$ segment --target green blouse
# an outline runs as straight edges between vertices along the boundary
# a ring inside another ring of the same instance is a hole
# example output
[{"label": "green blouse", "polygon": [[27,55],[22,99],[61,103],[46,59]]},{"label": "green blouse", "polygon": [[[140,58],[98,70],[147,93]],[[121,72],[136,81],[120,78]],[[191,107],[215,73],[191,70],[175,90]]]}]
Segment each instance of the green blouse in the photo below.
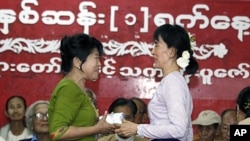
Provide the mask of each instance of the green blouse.
[{"label": "green blouse", "polygon": [[[53,141],[58,139],[61,136],[67,131],[69,126],[82,127],[92,126],[96,123],[97,113],[96,115],[96,110],[94,106],[87,95],[72,81],[67,79],[62,79],[59,83],[54,90],[50,100],[49,108],[48,109],[49,117],[48,122],[49,120],[49,130],[50,136]],[[95,141],[95,135],[90,135],[74,141]]]}]

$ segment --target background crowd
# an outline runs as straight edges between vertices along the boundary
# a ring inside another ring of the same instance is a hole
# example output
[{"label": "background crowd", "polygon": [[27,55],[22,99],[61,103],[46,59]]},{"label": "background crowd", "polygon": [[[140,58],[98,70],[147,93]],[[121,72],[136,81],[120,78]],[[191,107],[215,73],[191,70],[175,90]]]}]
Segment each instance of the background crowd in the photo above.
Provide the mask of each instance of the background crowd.
[{"label": "background crowd", "polygon": [[[49,139],[48,109],[49,101],[43,100],[38,100],[33,103],[27,108],[25,99],[21,96],[15,95],[6,100],[6,110],[4,111],[6,116],[10,121],[0,129],[0,141],[48,141]],[[192,121],[193,128],[197,128],[197,133],[193,137],[193,141],[230,141],[230,125],[241,124],[250,125],[250,118],[248,114],[250,113],[250,108],[247,106],[250,105],[250,86],[247,86],[240,91],[235,103],[236,107],[234,108],[229,107],[225,107],[225,110],[220,113],[213,110],[208,109],[201,111],[197,118]],[[111,103],[108,109],[109,113],[117,113],[122,112],[124,115],[124,119],[139,124],[143,124],[148,123],[147,104],[146,102],[139,98],[134,97],[130,98],[124,98],[120,97],[122,98],[118,98]],[[146,141],[150,139],[144,138],[140,136],[121,137],[114,133],[112,134],[97,134],[95,139],[102,141],[118,141],[125,140]],[[95,93],[91,89],[90,97],[91,101],[96,101],[96,97]]]}]

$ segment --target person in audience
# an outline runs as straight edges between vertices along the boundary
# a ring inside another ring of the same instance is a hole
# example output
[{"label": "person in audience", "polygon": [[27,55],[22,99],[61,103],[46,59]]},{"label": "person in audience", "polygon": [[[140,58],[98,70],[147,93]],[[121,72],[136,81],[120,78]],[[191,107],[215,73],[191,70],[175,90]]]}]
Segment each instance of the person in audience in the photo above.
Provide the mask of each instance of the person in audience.
[{"label": "person in audience", "polygon": [[20,140],[21,141],[49,141],[49,135],[48,114],[48,109],[49,101],[42,100],[38,100],[29,106],[26,112],[25,117],[26,115],[26,120],[27,128],[29,128],[32,132],[33,130],[33,135],[32,137],[28,139]]},{"label": "person in audience", "polygon": [[120,135],[129,136],[137,134],[140,136],[146,137],[155,140],[153,141],[162,140],[185,140],[190,141],[193,137],[193,131],[191,121],[191,117],[193,106],[192,96],[186,81],[183,75],[186,74],[195,74],[198,69],[198,64],[196,60],[193,56],[193,50],[191,49],[190,38],[188,34],[184,28],[178,25],[172,25],[167,23],[158,27],[154,32],[153,38],[155,43],[151,52],[154,60],[154,67],[162,71],[163,77],[157,88],[152,98],[149,102],[148,106],[149,124],[138,124],[124,120],[122,124],[113,124],[117,127],[114,131]]},{"label": "person in audience", "polygon": [[243,125],[242,124],[246,125],[250,125],[250,86],[246,86],[248,87],[243,88],[240,92],[237,99],[237,109],[236,107],[237,113],[237,120],[239,125]]},{"label": "person in audience", "polygon": [[18,141],[22,139],[24,139],[32,135],[32,133],[27,127],[26,129],[25,120],[25,113],[27,105],[24,97],[18,95],[14,95],[14,96],[9,97],[6,102],[5,109],[5,114],[7,118],[8,116],[9,122],[0,129],[0,136],[2,136],[5,140],[10,141]]},{"label": "person in audience", "polygon": [[96,95],[92,89],[88,88],[86,88],[86,92],[87,96],[88,96],[95,107],[96,109],[96,114],[98,118],[99,116],[99,109],[97,108],[96,99],[97,101]]},{"label": "person in audience", "polygon": [[98,121],[98,116],[96,112],[96,108],[86,93],[85,82],[88,81],[94,81],[98,79],[99,72],[101,65],[100,61],[100,57],[104,52],[102,43],[93,37],[83,33],[79,33],[71,36],[66,36],[62,38],[60,46],[61,64],[61,69],[64,75],[64,76],[57,85],[54,90],[51,97],[48,110],[49,116],[48,123],[49,121],[49,131],[50,137],[52,141],[61,140],[93,141],[97,140],[96,139],[96,134],[105,134],[112,133],[114,129],[113,125],[106,122],[107,111],[104,115],[104,118]]},{"label": "person in audience", "polygon": [[132,97],[131,100],[133,100],[133,103],[134,101],[137,107],[137,112],[135,116],[135,120],[134,122],[138,124],[148,123],[147,122],[148,117],[147,112],[147,104],[141,99],[136,97]]},{"label": "person in audience", "polygon": [[197,129],[199,137],[200,138],[194,139],[192,140],[195,141],[216,141],[216,135],[220,129],[219,126],[220,128],[221,119],[220,115],[216,112],[212,110],[203,110],[205,111],[201,111],[196,119],[192,121],[192,124],[196,126],[197,126],[198,130]]},{"label": "person in audience", "polygon": [[[123,113],[123,118],[129,121],[134,122],[136,113],[137,113],[137,109],[136,104],[132,101],[134,100],[123,98],[117,98],[117,99],[113,101],[109,108],[108,112],[111,113]],[[120,136],[116,134],[111,134],[107,136],[103,136],[97,140],[100,141],[147,141],[147,139],[142,138],[138,136],[132,136],[128,137]]]},{"label": "person in audience", "polygon": [[89,97],[95,107],[96,107],[96,98],[97,100],[96,95],[92,89],[88,88],[86,88],[86,93]]},{"label": "person in audience", "polygon": [[222,112],[221,117],[221,124],[220,128],[222,136],[222,140],[225,141],[230,141],[230,125],[237,124],[236,110],[234,109],[226,109]]}]

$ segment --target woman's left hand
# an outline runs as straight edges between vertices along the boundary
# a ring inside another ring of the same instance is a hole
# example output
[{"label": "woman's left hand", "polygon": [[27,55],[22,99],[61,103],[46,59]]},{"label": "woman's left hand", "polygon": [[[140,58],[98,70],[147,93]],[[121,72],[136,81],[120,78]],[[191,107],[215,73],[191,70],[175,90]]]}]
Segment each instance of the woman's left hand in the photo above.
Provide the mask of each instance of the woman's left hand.
[{"label": "woman's left hand", "polygon": [[114,124],[116,128],[115,131],[118,135],[123,136],[129,137],[133,135],[136,135],[137,131],[137,126],[139,125],[132,122],[125,120],[121,120],[123,121],[122,124]]}]

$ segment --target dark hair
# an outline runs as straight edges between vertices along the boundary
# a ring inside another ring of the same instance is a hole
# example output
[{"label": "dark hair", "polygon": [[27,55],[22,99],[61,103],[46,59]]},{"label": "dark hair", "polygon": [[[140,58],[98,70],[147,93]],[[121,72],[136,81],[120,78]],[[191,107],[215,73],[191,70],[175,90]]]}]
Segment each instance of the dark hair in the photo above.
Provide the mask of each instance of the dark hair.
[{"label": "dark hair", "polygon": [[116,107],[121,106],[127,106],[131,109],[133,116],[135,116],[137,112],[137,108],[136,105],[132,100],[124,98],[118,98],[114,101],[113,101],[108,110],[109,113],[112,113]]},{"label": "dark hair", "polygon": [[75,57],[79,58],[82,62],[83,63],[85,62],[88,56],[95,48],[98,50],[99,54],[100,55],[104,54],[103,46],[102,43],[95,38],[88,35],[86,34],[81,33],[70,36],[66,36],[62,38],[60,47],[62,63],[61,64],[61,69],[64,73],[68,73],[72,68],[73,64],[73,58]]},{"label": "dark hair", "polygon": [[[143,107],[143,111],[138,111],[140,112],[144,113],[142,114],[147,113],[147,104],[141,99],[137,97],[131,97],[133,98],[129,98],[134,101],[138,101],[142,103],[143,105],[142,109]],[[138,108],[137,110],[139,110]]]},{"label": "dark hair", "polygon": [[6,102],[5,105],[6,112],[8,109],[8,105],[11,99],[12,100],[13,98],[17,98],[21,99],[24,105],[24,109],[26,110],[27,106],[25,98],[19,95],[14,95],[10,97],[9,97]]},{"label": "dark hair", "polygon": [[178,25],[175,25],[165,24],[161,26],[160,26],[155,30],[153,38],[155,39],[153,40],[159,40],[160,35],[164,41],[168,46],[169,48],[173,47],[176,49],[177,53],[177,58],[181,57],[183,52],[187,50],[189,52],[190,56],[189,61],[190,59],[189,65],[186,67],[185,72],[188,74],[194,74],[198,70],[198,66],[199,67],[197,62],[193,56],[193,52],[191,48],[191,45],[189,36],[185,29]]},{"label": "dark hair", "polygon": [[243,88],[240,92],[237,99],[237,103],[239,107],[240,110],[246,114],[246,117],[250,117],[250,86],[246,86],[248,87]]}]

